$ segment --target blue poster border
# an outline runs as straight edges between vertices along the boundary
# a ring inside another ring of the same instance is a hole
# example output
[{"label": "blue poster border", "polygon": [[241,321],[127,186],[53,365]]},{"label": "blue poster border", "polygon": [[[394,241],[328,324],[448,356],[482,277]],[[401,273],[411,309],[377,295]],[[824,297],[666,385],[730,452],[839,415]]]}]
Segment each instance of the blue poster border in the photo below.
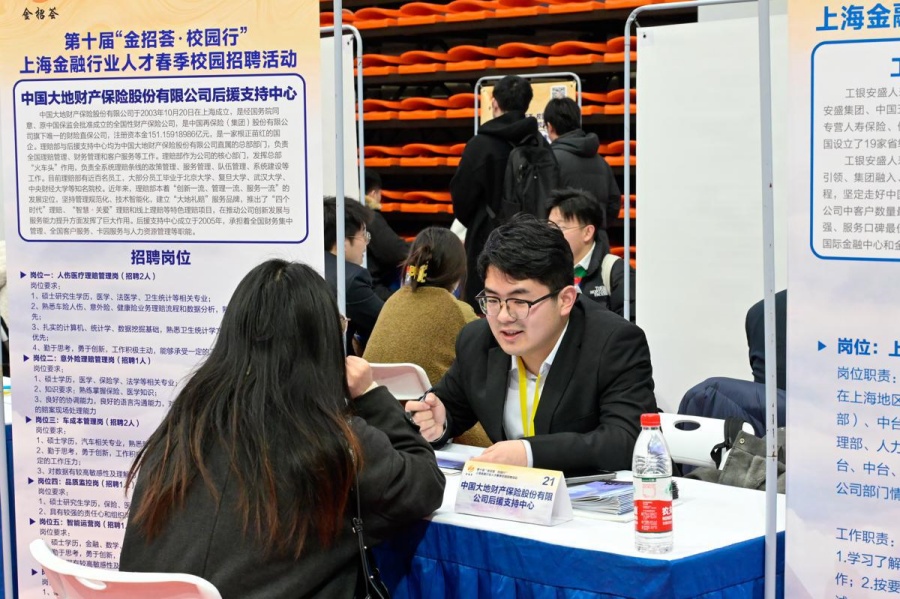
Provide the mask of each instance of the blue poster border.
[{"label": "blue poster border", "polygon": [[822,46],[845,44],[877,43],[888,42],[900,42],[900,38],[880,38],[878,39],[852,40],[837,40],[820,42],[813,48],[810,58],[810,172],[809,177],[810,213],[809,243],[812,254],[822,260],[856,261],[869,262],[900,262],[900,258],[845,257],[839,256],[827,256],[819,254],[814,245],[814,189],[815,125],[815,78],[816,74],[815,65],[816,53]]}]

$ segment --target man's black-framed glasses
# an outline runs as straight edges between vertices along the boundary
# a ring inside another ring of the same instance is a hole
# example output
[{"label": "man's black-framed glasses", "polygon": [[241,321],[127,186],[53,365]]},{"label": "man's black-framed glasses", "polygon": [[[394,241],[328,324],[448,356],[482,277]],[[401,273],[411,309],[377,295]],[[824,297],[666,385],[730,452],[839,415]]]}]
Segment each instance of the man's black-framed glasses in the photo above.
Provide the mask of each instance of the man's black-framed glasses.
[{"label": "man's black-framed glasses", "polygon": [[495,317],[500,313],[501,307],[505,302],[507,312],[512,319],[517,320],[522,320],[528,317],[533,306],[560,293],[561,289],[549,293],[534,300],[528,300],[517,298],[512,298],[502,299],[498,297],[486,295],[484,291],[475,296],[481,310],[486,316]]}]

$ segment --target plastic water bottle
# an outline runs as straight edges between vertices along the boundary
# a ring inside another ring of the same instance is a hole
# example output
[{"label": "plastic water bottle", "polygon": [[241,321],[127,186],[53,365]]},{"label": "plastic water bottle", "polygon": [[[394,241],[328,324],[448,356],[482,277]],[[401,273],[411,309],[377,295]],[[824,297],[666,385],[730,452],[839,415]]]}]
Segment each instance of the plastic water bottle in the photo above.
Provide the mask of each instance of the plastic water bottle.
[{"label": "plastic water bottle", "polygon": [[632,463],[634,492],[635,520],[635,546],[638,551],[657,554],[670,552],[673,548],[672,481],[672,468],[670,454],[660,429],[660,416],[656,412],[641,415],[642,430],[636,441]]}]

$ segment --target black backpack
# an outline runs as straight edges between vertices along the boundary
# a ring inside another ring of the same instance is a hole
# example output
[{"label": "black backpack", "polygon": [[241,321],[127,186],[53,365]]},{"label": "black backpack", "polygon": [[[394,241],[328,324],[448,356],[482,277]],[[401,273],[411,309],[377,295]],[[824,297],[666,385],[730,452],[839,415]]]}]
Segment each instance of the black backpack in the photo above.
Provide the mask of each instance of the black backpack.
[{"label": "black backpack", "polygon": [[558,163],[548,143],[540,133],[528,135],[517,144],[513,144],[506,167],[500,204],[497,208],[488,206],[487,211],[494,227],[504,224],[514,215],[520,212],[532,214],[541,219],[547,219],[547,202],[551,192],[560,186],[560,172]]}]

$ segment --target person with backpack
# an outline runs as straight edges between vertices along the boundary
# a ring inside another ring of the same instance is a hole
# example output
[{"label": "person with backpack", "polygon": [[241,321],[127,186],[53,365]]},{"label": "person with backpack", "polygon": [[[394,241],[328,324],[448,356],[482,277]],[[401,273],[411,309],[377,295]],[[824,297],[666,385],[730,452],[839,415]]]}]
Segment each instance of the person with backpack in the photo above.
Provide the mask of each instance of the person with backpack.
[{"label": "person with backpack", "polygon": [[[539,131],[536,118],[524,115],[534,97],[530,83],[522,77],[511,75],[503,78],[493,88],[492,110],[493,118],[480,127],[478,132],[466,145],[456,172],[450,183],[450,190],[455,217],[467,228],[465,244],[467,257],[467,277],[463,298],[477,309],[476,294],[482,290],[483,282],[477,274],[477,259],[490,232],[510,216],[508,208],[503,208],[505,191],[508,197],[521,196],[516,189],[504,190],[504,179],[514,179],[513,173],[507,178],[507,168],[511,152],[519,146],[549,149],[549,145]],[[542,185],[525,185],[529,180],[524,179],[521,186],[534,198],[535,211],[543,208],[540,198]],[[552,160],[552,151],[545,154],[534,151],[543,162],[548,154]],[[526,158],[518,163],[529,167]],[[539,177],[538,183],[545,178]]]},{"label": "person with backpack", "polygon": [[[610,248],[607,236],[599,234],[604,220],[603,206],[592,194],[580,189],[566,188],[552,192],[548,204],[550,208],[549,219],[562,231],[572,250],[574,261],[575,284],[581,291],[582,295],[595,301],[619,315],[624,317],[624,260],[610,253]],[[635,321],[635,274],[632,268],[630,278],[630,321]]]},{"label": "person with backpack", "polygon": [[567,187],[582,189],[592,194],[602,204],[605,220],[598,224],[597,233],[606,238],[605,232],[609,225],[618,219],[621,206],[621,193],[611,167],[598,153],[600,143],[596,134],[584,132],[581,128],[581,109],[573,99],[567,98],[552,98],[544,108],[543,116],[552,149],[560,168],[560,188]]}]

